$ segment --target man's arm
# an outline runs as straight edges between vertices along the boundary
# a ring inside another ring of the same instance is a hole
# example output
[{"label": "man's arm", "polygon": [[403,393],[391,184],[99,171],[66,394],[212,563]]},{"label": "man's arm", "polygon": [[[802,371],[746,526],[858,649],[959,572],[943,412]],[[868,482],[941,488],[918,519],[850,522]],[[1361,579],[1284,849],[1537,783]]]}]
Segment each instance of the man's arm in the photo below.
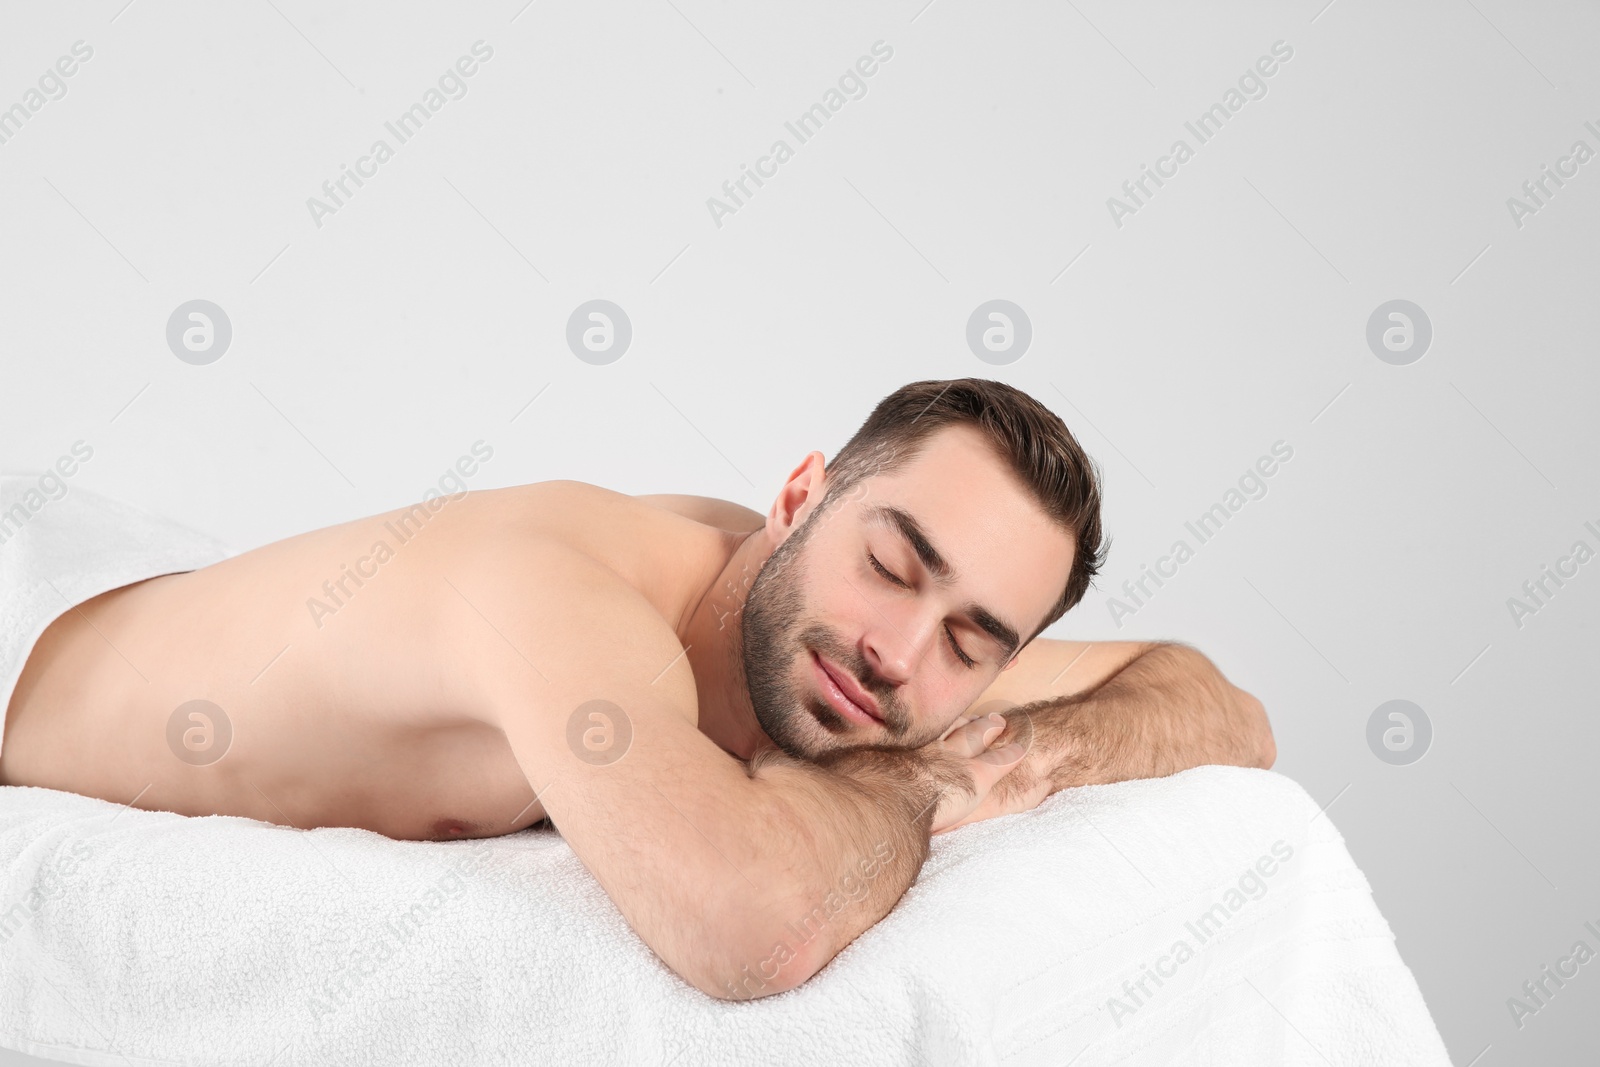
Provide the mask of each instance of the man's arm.
[{"label": "man's arm", "polygon": [[[757,997],[794,988],[824,966],[838,951],[889,911],[914,878],[928,852],[929,832],[963,817],[1011,766],[986,755],[848,749],[814,765],[771,753],[748,768],[698,732],[694,677],[672,630],[647,600],[589,557],[563,547],[522,545],[516,558],[477,565],[458,560],[449,573],[464,604],[441,624],[462,642],[495,721],[551,820],[642,939],[678,974],[707,994],[724,999]],[[539,598],[518,596],[536,584],[503,572],[521,566],[537,567]]]},{"label": "man's arm", "polygon": [[1025,649],[1015,668],[1005,672],[974,706],[975,711],[1001,710],[1009,726],[995,744],[1018,742],[1028,747],[1028,755],[961,824],[1034,807],[1051,793],[1073,786],[1162,777],[1206,763],[1271,768],[1277,752],[1264,708],[1255,697],[1230,683],[1206,656],[1185,643],[1067,642],[1038,638]]}]

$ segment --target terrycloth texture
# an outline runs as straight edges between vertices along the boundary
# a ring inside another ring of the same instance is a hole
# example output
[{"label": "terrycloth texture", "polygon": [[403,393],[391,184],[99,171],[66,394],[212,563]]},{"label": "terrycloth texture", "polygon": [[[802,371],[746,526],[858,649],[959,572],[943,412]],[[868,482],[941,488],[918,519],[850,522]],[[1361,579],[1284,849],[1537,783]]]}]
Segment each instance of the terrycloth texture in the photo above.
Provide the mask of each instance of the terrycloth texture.
[{"label": "terrycloth texture", "polygon": [[[652,955],[558,834],[537,830],[485,841],[400,842],[354,828],[302,831],[236,817],[187,818],[39,788],[0,788],[0,1047],[87,1065],[266,1064],[785,1063],[955,1064],[1436,1065],[1450,1062],[1416,985],[1337,831],[1296,782],[1269,771],[1203,766],[1168,778],[1065,790],[1034,810],[936,837],[930,862],[897,907],[799,990],[742,1004],[714,1000],[684,983]],[[0,551],[0,675],[11,681],[38,632],[70,603],[143,577],[200,566],[229,554],[209,539],[74,488],[67,497],[32,510]],[[0,510],[26,497],[29,481],[0,483]]]},{"label": "terrycloth texture", "polygon": [[0,723],[27,658],[42,632],[62,613],[94,596],[149,577],[196,569],[234,554],[215,539],[55,477],[41,487],[39,476],[0,475]]},{"label": "terrycloth texture", "polygon": [[[795,991],[746,1003],[717,1002],[682,982],[643,945],[562,838],[546,830],[481,841],[401,842],[357,829],[296,830],[235,817],[184,818],[48,790],[0,788],[0,1045],[77,1064],[713,1063],[1034,1064],[1352,1065],[1450,1063],[1420,993],[1339,834],[1297,783],[1271,771],[1204,766],[1166,778],[1065,790],[1032,811],[938,836],[928,864],[896,909]],[[1147,965],[1170,976],[1138,993]]]}]

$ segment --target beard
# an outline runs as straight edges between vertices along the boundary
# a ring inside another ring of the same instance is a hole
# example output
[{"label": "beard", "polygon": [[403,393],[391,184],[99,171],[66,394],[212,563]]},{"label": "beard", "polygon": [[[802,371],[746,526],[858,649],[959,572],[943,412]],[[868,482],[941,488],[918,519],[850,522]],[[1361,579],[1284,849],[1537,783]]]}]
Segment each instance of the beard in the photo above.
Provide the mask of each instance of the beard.
[{"label": "beard", "polygon": [[[755,717],[766,735],[791,758],[811,760],[823,753],[855,744],[904,744],[905,719],[893,701],[892,687],[876,678],[862,655],[823,623],[805,621],[803,549],[819,516],[827,511],[827,500],[769,556],[749,590],[743,610],[739,644],[745,682]],[[811,648],[852,675],[861,687],[878,699],[888,737],[847,741],[849,731],[869,729],[843,718],[821,694],[793,682],[797,663],[809,659]]]}]

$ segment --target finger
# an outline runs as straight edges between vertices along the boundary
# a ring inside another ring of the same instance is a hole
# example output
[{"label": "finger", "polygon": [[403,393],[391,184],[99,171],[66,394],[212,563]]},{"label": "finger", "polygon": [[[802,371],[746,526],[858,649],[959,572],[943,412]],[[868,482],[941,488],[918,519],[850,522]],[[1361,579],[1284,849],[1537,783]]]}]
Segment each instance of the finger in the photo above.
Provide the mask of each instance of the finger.
[{"label": "finger", "polygon": [[948,738],[958,730],[973,721],[977,717],[970,715],[963,715],[954,721],[941,736],[939,740],[943,741]]},{"label": "finger", "polygon": [[999,713],[991,713],[987,718],[991,726],[986,726],[983,732],[984,747],[987,748],[995,742],[1009,727],[1009,721]]},{"label": "finger", "polygon": [[1006,745],[984,751],[973,757],[974,762],[988,766],[994,766],[1000,768],[994,776],[997,780],[1019,762],[1026,754],[1026,748],[1019,742],[1011,742]]},{"label": "finger", "polygon": [[945,781],[931,827],[935,830],[942,829],[959,820],[984,801],[995,782],[1007,769],[979,759],[988,752],[983,747],[986,733],[1000,731],[998,724],[981,720],[971,724],[945,744],[945,759],[957,761],[965,772],[964,780],[954,779]]},{"label": "finger", "polygon": [[1016,795],[1003,802],[997,801],[995,792],[991,791],[981,802],[962,818],[934,833],[946,833],[959,827],[1005,815],[1021,813],[1035,809],[1052,794],[1049,779],[1042,780],[1025,793]]},{"label": "finger", "polygon": [[948,749],[958,755],[971,758],[985,751],[990,743],[1002,732],[1006,724],[1004,718],[995,713],[991,715],[971,720],[949,736],[945,742]]}]

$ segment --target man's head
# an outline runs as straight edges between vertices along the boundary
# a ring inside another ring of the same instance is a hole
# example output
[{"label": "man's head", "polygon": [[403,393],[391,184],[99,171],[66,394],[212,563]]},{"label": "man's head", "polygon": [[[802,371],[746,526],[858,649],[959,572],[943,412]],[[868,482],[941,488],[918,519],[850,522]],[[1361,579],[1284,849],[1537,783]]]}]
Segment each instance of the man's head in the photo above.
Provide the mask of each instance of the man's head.
[{"label": "man's head", "polygon": [[[1099,473],[1060,419],[1035,399],[1007,384],[983,379],[914,382],[886,397],[825,469],[815,451],[790,475],[759,534],[776,544],[749,590],[742,616],[741,652],[754,713],[768,737],[797,759],[856,743],[919,747],[941,736],[1027,643],[1081,600],[1110,547],[1101,540]],[[866,721],[838,703],[840,687],[848,698],[874,705],[878,721]]]}]

